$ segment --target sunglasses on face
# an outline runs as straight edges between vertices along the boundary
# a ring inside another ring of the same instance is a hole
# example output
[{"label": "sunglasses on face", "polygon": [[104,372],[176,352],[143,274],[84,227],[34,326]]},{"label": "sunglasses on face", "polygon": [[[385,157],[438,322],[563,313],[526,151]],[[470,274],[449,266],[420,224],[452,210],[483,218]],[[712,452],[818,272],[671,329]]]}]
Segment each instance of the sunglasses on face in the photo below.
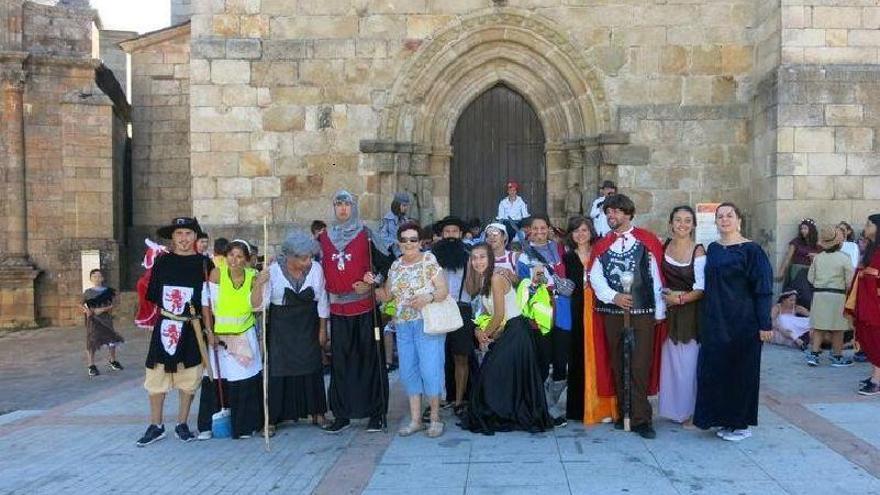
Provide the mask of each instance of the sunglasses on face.
[{"label": "sunglasses on face", "polygon": [[401,244],[412,243],[418,243],[420,238],[416,237],[401,237],[398,239]]}]

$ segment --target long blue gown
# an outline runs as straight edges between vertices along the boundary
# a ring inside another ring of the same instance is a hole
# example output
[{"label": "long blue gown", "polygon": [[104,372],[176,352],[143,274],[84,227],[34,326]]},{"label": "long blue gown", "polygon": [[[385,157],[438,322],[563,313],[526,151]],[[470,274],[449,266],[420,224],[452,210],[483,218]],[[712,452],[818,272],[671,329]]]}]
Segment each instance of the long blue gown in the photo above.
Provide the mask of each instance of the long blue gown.
[{"label": "long blue gown", "polygon": [[714,242],[708,246],[705,273],[705,290],[701,310],[701,332],[702,344],[698,360],[698,387],[694,420],[696,426],[705,429],[715,426],[740,429],[757,424],[760,374],[761,346],[759,330],[771,330],[772,269],[767,256],[757,243],[749,242],[727,246]]}]

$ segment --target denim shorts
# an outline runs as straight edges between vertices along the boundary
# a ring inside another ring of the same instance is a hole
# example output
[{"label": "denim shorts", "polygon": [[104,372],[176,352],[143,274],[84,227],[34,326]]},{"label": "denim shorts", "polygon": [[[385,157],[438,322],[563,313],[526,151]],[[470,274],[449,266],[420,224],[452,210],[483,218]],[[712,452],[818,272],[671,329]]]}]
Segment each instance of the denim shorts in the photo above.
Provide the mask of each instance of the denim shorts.
[{"label": "denim shorts", "polygon": [[408,396],[423,395],[430,397],[437,397],[443,394],[445,374],[445,334],[433,335],[426,334],[423,329],[423,319],[405,321],[395,320],[396,340],[398,348],[399,370],[399,375]]}]

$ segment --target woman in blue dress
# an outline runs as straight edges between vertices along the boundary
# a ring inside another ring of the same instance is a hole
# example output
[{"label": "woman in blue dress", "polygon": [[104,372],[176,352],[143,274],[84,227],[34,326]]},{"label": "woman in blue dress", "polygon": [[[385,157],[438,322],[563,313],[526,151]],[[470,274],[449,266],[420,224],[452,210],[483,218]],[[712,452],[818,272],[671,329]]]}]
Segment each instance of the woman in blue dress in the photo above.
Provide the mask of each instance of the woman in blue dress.
[{"label": "woman in blue dress", "polygon": [[758,244],[743,237],[740,231],[742,217],[738,208],[732,203],[723,203],[716,209],[716,222],[721,238],[708,246],[705,273],[705,289],[701,312],[702,345],[698,360],[698,386],[694,424],[703,429],[718,427],[717,435],[724,440],[737,442],[751,436],[750,425],[757,425],[761,352],[762,342],[772,339],[771,307],[773,274],[767,256]]}]

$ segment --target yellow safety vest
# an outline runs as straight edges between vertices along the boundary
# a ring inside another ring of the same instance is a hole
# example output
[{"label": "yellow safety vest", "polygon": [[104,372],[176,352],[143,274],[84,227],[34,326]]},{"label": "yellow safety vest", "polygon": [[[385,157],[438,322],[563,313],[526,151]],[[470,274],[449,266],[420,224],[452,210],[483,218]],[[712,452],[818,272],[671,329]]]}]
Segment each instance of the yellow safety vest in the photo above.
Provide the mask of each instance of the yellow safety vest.
[{"label": "yellow safety vest", "polygon": [[213,301],[214,323],[214,334],[241,334],[253,327],[256,323],[250,299],[253,281],[257,273],[255,269],[245,267],[245,278],[241,287],[236,289],[230,276],[228,265],[219,269],[220,277],[217,301]]},{"label": "yellow safety vest", "polygon": [[553,325],[553,305],[549,290],[545,284],[538,286],[534,295],[530,295],[529,288],[531,284],[531,280],[527,278],[521,281],[517,289],[517,301],[523,316],[535,322],[542,335],[547,335],[550,331]]}]

